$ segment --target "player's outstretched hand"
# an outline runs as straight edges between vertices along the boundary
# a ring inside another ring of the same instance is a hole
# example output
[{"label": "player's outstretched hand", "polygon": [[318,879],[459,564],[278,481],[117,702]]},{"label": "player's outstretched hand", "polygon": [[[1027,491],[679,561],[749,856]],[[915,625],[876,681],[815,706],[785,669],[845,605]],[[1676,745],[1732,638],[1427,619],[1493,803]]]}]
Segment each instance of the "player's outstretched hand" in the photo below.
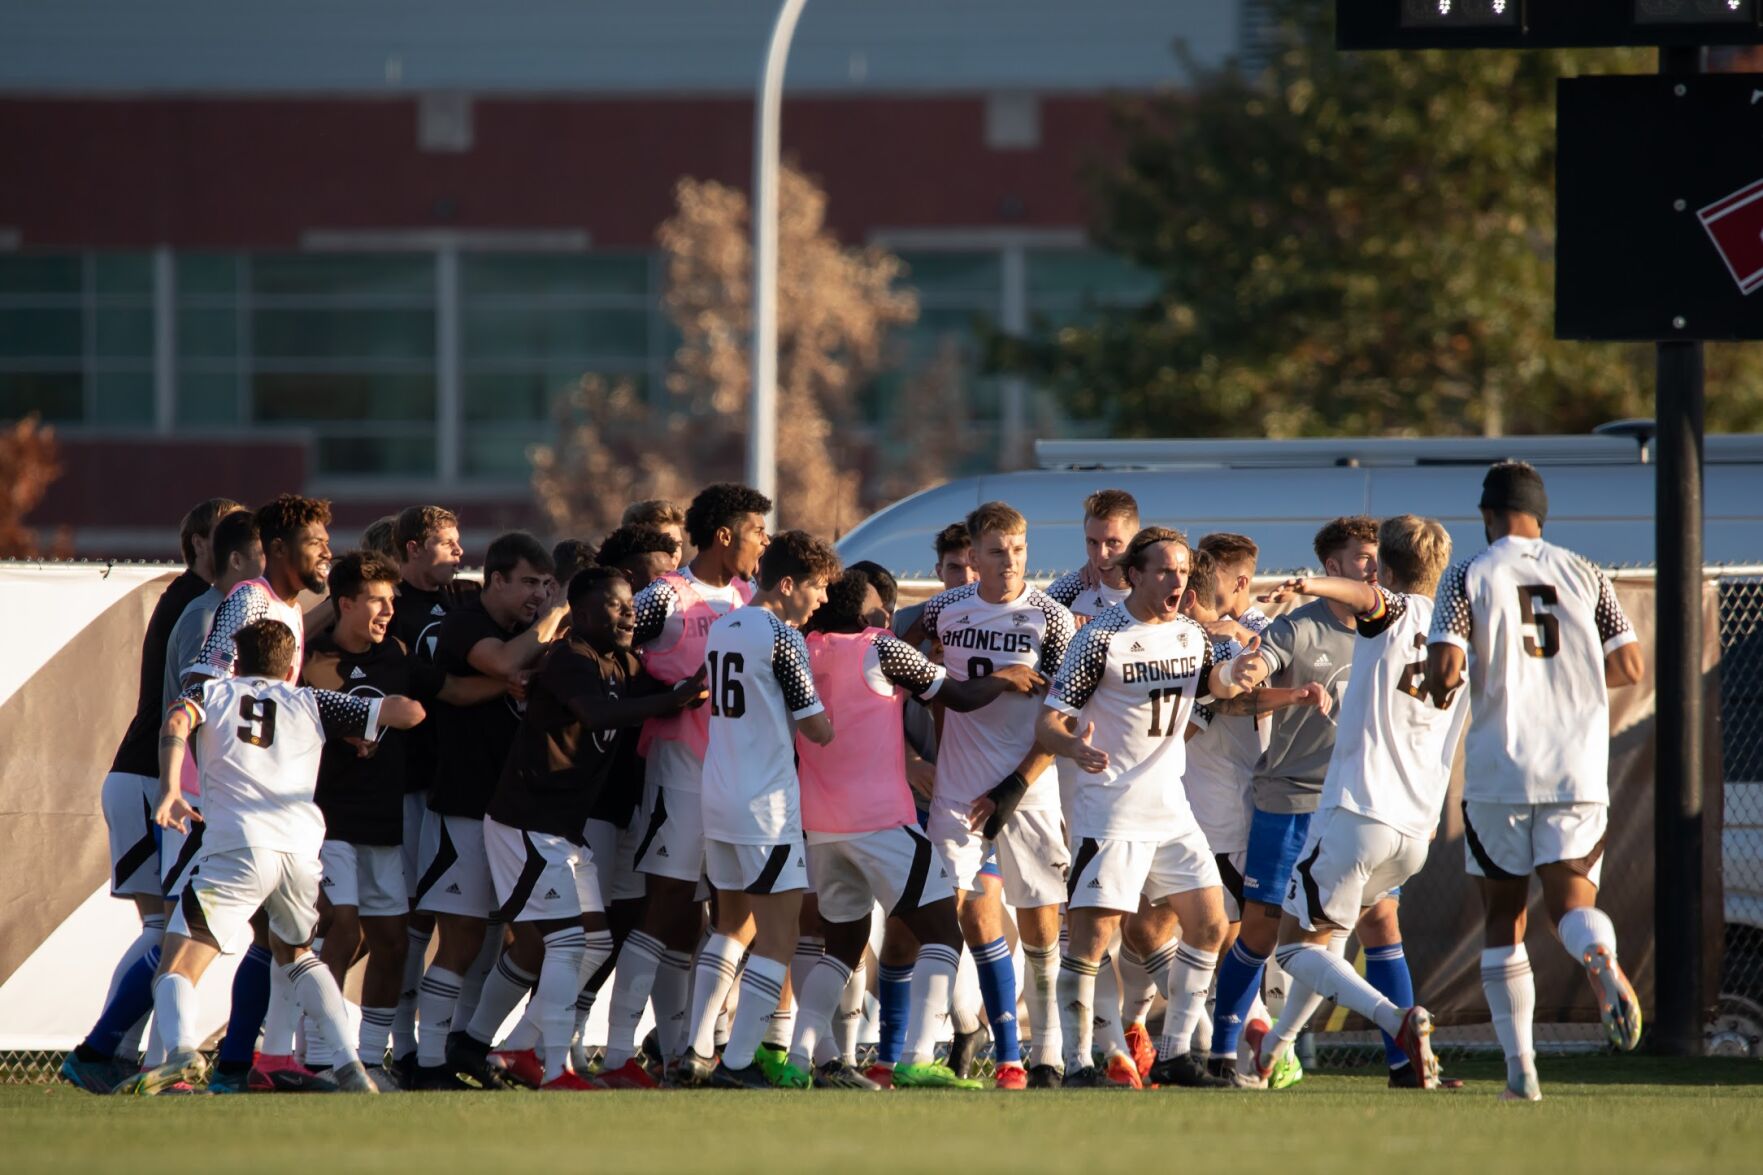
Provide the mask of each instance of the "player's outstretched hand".
[{"label": "player's outstretched hand", "polygon": [[1047,682],[1045,677],[1028,665],[1018,664],[1011,664],[995,670],[993,675],[1006,683],[1007,692],[1012,692],[1033,695],[1041,692],[1046,688]]},{"label": "player's outstretched hand", "polygon": [[704,704],[709,696],[707,681],[708,667],[702,664],[696,673],[690,678],[677,683],[673,688],[673,698],[680,709],[694,709]]},{"label": "player's outstretched hand", "polygon": [[1258,602],[1278,604],[1290,602],[1295,596],[1309,595],[1307,579],[1302,576],[1283,581],[1267,593],[1257,597]]},{"label": "player's outstretched hand", "polygon": [[176,791],[161,800],[154,814],[154,821],[157,826],[175,830],[188,834],[192,821],[202,822],[203,818],[197,810],[187,802],[180,791]]},{"label": "player's outstretched hand", "polygon": [[1110,759],[1106,752],[1094,747],[1091,741],[1096,726],[1093,721],[1088,723],[1083,731],[1076,736],[1078,744],[1072,757],[1075,763],[1087,773],[1098,774],[1106,770]]},{"label": "player's outstretched hand", "polygon": [[1242,690],[1252,689],[1262,684],[1269,675],[1271,669],[1265,655],[1261,652],[1259,635],[1255,635],[1245,644],[1243,652],[1237,657],[1226,663],[1231,666],[1230,673],[1231,680]]},{"label": "player's outstretched hand", "polygon": [[1332,697],[1324,686],[1319,682],[1309,682],[1299,692],[1299,705],[1315,706],[1323,716],[1328,716],[1332,706]]},{"label": "player's outstretched hand", "polygon": [[426,711],[420,703],[408,697],[393,695],[381,700],[379,714],[379,725],[395,729],[408,729],[421,723],[426,718]]}]

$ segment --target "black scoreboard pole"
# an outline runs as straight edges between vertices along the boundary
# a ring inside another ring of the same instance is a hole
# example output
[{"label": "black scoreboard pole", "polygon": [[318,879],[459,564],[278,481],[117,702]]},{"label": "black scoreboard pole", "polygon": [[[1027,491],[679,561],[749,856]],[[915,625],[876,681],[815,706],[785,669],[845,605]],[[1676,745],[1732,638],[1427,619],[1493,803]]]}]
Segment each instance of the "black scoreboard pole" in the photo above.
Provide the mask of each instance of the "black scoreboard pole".
[{"label": "black scoreboard pole", "polygon": [[[1698,340],[1666,340],[1656,344],[1656,756],[1654,828],[1655,1017],[1652,1051],[1675,1056],[1699,1055],[1703,1050],[1704,920],[1703,758],[1704,754],[1703,601],[1704,344]],[[1705,49],[1670,45],[1659,49],[1659,73],[1687,78],[1701,74]]]}]

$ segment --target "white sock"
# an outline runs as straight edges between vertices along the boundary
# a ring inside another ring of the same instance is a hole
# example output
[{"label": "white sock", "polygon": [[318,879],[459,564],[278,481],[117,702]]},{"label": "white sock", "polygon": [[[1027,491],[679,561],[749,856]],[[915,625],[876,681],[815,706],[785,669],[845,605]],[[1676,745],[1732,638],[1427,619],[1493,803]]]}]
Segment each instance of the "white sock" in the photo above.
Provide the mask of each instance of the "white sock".
[{"label": "white sock", "polygon": [[1533,1022],[1536,997],[1534,979],[1524,943],[1511,946],[1483,949],[1481,956],[1481,974],[1484,993],[1489,1005],[1494,1027],[1506,1060],[1509,1084],[1535,1073]]},{"label": "white sock", "polygon": [[1128,1025],[1144,1025],[1158,989],[1142,957],[1124,946],[1117,956],[1120,972],[1122,1019]]},{"label": "white sock", "polygon": [[114,998],[123,976],[152,948],[162,944],[167,918],[162,914],[144,916],[140,931],[115,966],[107,990],[105,1001],[106,1006]]},{"label": "white sock", "polygon": [[[1249,1013],[1244,1022],[1248,1023],[1259,1020],[1270,1025],[1275,1023],[1282,1018],[1274,1014],[1265,1001],[1261,992],[1257,992],[1251,1004]],[[1289,1002],[1289,988],[1282,968],[1282,1005]]]},{"label": "white sock", "polygon": [[529,997],[515,1026],[497,1046],[500,1051],[525,1051],[538,1049],[541,1042],[541,1030],[538,1020],[538,1011],[534,1000]]},{"label": "white sock", "polygon": [[156,1034],[160,1036],[168,1052],[195,1052],[198,1046],[197,1019],[199,1007],[194,986],[185,976],[174,973],[160,975],[153,988],[154,1020],[158,1026]]},{"label": "white sock", "polygon": [[864,1022],[867,994],[866,964],[860,960],[840,996],[834,1030],[838,1059],[846,1065],[855,1066],[857,1062],[860,1033]]},{"label": "white sock", "polygon": [[1176,952],[1180,944],[1179,936],[1171,938],[1164,944],[1141,959],[1142,964],[1154,981],[1155,990],[1168,1001],[1170,997],[1169,981],[1170,970],[1175,961]]},{"label": "white sock", "polygon": [[831,1036],[831,1021],[845,987],[853,975],[851,968],[823,950],[797,990],[797,1011],[792,1041],[788,1047],[791,1061],[804,1069],[811,1069],[820,1043]]},{"label": "white sock", "polygon": [[691,1014],[694,1003],[693,986],[696,977],[692,957],[688,952],[669,950],[662,953],[660,965],[655,974],[650,998],[656,1024],[658,1044],[665,1059],[676,1059],[682,1055],[689,1043],[693,1026]]},{"label": "white sock", "polygon": [[330,1043],[317,1019],[305,1013],[302,1017],[302,1033],[304,1037],[303,1062],[309,1069],[317,1069],[334,1064],[332,1056],[333,1050]]},{"label": "white sock", "polygon": [[1584,965],[1586,955],[1594,946],[1603,946],[1613,960],[1617,955],[1616,934],[1613,923],[1607,914],[1595,906],[1570,909],[1562,918],[1557,927],[1563,945],[1576,964]]},{"label": "white sock", "polygon": [[[952,998],[953,1027],[958,1033],[967,1034],[979,1031],[984,1021],[983,994],[978,982],[977,967],[971,951],[965,949],[960,951]],[[921,949],[920,960],[924,956]]]},{"label": "white sock", "polygon": [[825,942],[823,938],[811,936],[804,936],[799,938],[789,963],[789,971],[791,987],[798,995],[809,974],[825,953]]},{"label": "white sock", "polygon": [[[724,1050],[722,1064],[731,1069],[743,1069],[752,1064],[769,1017],[782,997],[784,981],[789,967],[783,962],[755,954],[749,956],[740,983],[740,997]],[[706,983],[706,974],[700,973],[699,978],[700,988]]]},{"label": "white sock", "polygon": [[294,1051],[296,1024],[298,1013],[292,984],[282,966],[272,964],[270,978],[271,987],[261,1043],[261,1052],[267,1056],[292,1056]]},{"label": "white sock", "polygon": [[1203,1014],[1205,1001],[1218,960],[1217,952],[1207,952],[1177,941],[1166,980],[1168,1006],[1165,1013],[1164,1029],[1157,1046],[1159,1059],[1166,1059],[1189,1052],[1199,1017]]},{"label": "white sock", "polygon": [[[574,1004],[578,992],[587,946],[586,934],[579,925],[544,935],[545,952],[533,996],[543,1046],[544,1080],[548,1082],[560,1077],[569,1067]],[[490,992],[492,981],[486,984],[486,1002]]]},{"label": "white sock", "polygon": [[1203,1052],[1207,1050],[1213,1033],[1213,1022],[1209,1002],[1202,1000],[1196,1020],[1194,1033],[1191,1039],[1192,1051]]},{"label": "white sock", "polygon": [[1067,955],[1063,959],[1056,983],[1057,996],[1064,1049],[1063,1065],[1067,1075],[1072,1075],[1087,1067],[1092,1067],[1093,1011],[1099,967],[1097,963]]},{"label": "white sock", "polygon": [[1032,947],[1024,944],[1023,951],[1027,973],[1025,991],[1029,1023],[1032,1036],[1031,1064],[1061,1065],[1062,1061],[1058,982],[1061,969],[1058,946]]},{"label": "white sock", "polygon": [[469,1024],[475,1016],[482,989],[502,951],[505,938],[503,923],[492,919],[487,925],[483,942],[475,959],[462,975],[454,1022],[461,1027]]},{"label": "white sock", "polygon": [[393,1055],[399,1059],[417,1051],[417,997],[426,964],[427,951],[433,931],[407,927],[407,951],[392,1035]]},{"label": "white sock", "polygon": [[1131,1051],[1125,1039],[1120,984],[1115,968],[1113,955],[1105,952],[1099,965],[1092,1008],[1092,1030],[1095,1049],[1105,1057],[1118,1054],[1130,1057]]},{"label": "white sock", "polygon": [[[466,1030],[478,1042],[493,1045],[503,1024],[526,995],[532,990],[537,977],[517,965],[506,950],[498,956],[488,976],[481,983],[479,996]],[[567,1006],[572,1006],[575,993],[572,989]]]},{"label": "white sock", "polygon": [[421,981],[418,997],[418,1014],[420,1025],[417,1056],[419,1065],[428,1068],[445,1064],[446,1039],[453,1026],[460,987],[460,975],[437,964],[430,966]]},{"label": "white sock", "polygon": [[363,1062],[370,1066],[383,1065],[396,1016],[396,1009],[391,1007],[381,1008],[362,1006],[361,1013],[358,1053]]},{"label": "white sock", "polygon": [[[1260,996],[1266,1022],[1273,1023],[1282,1016],[1288,997],[1289,986],[1287,973],[1279,963],[1275,952],[1268,952],[1264,966]],[[1255,1018],[1252,1010],[1249,1020]]]},{"label": "white sock", "polygon": [[[725,935],[715,934],[702,946],[696,963],[692,996],[690,1047],[698,1056],[707,1058],[714,1055],[716,1019],[735,984],[744,950],[739,942]],[[766,1017],[774,1010],[777,998],[774,994],[771,1004],[751,1011],[759,1026],[754,1035],[752,1049],[756,1050]],[[750,1054],[742,1059],[743,1065],[752,1059]],[[788,969],[779,964],[784,975]],[[781,974],[778,981],[781,995]]]},{"label": "white sock", "polygon": [[762,1044],[775,1050],[787,1051],[793,1038],[796,1012],[793,1000],[787,1007],[774,1009],[768,1018],[762,1036]]},{"label": "white sock", "polygon": [[285,967],[297,1003],[313,1015],[325,1037],[331,1044],[333,1063],[339,1067],[357,1061],[357,1053],[349,1041],[347,1006],[335,978],[315,954],[305,953]]},{"label": "white sock", "polygon": [[961,959],[970,956],[958,948],[940,944],[927,944],[920,948],[911,977],[908,1027],[901,1057],[908,1064],[928,1064],[934,1060],[934,1051],[949,1017],[951,1004],[958,986],[957,978]]},{"label": "white sock", "polygon": [[604,1064],[607,1069],[618,1068],[635,1055],[637,1030],[661,966],[664,948],[660,941],[639,929],[629,934],[620,949],[613,979],[608,1019],[608,1037]]},{"label": "white sock", "polygon": [[[1358,1013],[1392,1036],[1400,1032],[1404,1012],[1374,988],[1345,961],[1322,946],[1295,942],[1279,948],[1277,955],[1289,976],[1325,999]],[[1295,1014],[1289,1026],[1293,1039],[1303,1026]]]}]

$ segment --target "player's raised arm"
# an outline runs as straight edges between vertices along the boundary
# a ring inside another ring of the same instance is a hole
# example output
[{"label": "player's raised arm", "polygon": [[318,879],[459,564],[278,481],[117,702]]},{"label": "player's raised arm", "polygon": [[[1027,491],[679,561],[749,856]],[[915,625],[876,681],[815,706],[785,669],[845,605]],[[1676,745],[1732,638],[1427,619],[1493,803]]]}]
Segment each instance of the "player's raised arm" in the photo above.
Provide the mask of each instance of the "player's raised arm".
[{"label": "player's raised arm", "polygon": [[1448,568],[1437,589],[1433,619],[1428,636],[1426,676],[1422,692],[1441,708],[1447,705],[1450,697],[1463,683],[1468,647],[1474,631],[1472,612],[1466,586],[1468,562],[1460,562]]},{"label": "player's raised arm", "polygon": [[1359,580],[1335,576],[1297,577],[1285,580],[1268,593],[1256,598],[1263,603],[1286,603],[1296,595],[1327,599],[1341,604],[1362,615],[1371,613],[1379,607],[1382,597],[1375,585]]},{"label": "player's raised arm", "polygon": [[181,697],[171,708],[162,726],[159,748],[161,790],[153,821],[159,826],[188,833],[191,820],[200,822],[203,818],[184,798],[181,791],[181,781],[188,738],[203,721],[204,714],[199,702]]}]

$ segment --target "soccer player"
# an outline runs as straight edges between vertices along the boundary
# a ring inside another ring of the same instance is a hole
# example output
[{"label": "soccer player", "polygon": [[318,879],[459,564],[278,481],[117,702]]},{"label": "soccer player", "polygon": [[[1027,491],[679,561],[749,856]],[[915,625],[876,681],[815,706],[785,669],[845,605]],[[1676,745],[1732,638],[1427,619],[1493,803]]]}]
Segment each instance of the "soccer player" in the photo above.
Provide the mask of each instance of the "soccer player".
[{"label": "soccer player", "polygon": [[[504,1018],[532,984],[534,976],[499,961],[476,993],[468,989],[468,978],[484,973],[502,939],[502,926],[489,927],[497,904],[483,841],[483,812],[500,776],[521,717],[522,702],[514,693],[474,705],[436,704],[438,770],[422,832],[422,863],[415,897],[418,909],[435,915],[439,944],[419,988],[418,1013],[422,1026],[418,1042],[417,1089],[458,1089],[460,1073],[484,1089],[505,1087],[486,1055]],[[551,605],[552,565],[549,553],[530,535],[515,531],[493,540],[485,555],[483,592],[443,618],[436,645],[435,663],[450,676],[518,681],[567,617],[566,605]]]},{"label": "soccer player", "polygon": [[[646,723],[638,749],[646,757],[643,810],[638,818],[642,832],[636,856],[636,868],[646,875],[647,895],[643,924],[621,947],[613,980],[605,1064],[615,1070],[635,1054],[634,1031],[653,995],[658,1040],[665,1057],[673,1063],[683,1052],[692,949],[698,943],[702,914],[696,888],[704,871],[703,829],[699,794],[708,735],[708,712],[703,707]],[[720,482],[702,489],[686,511],[686,529],[697,551],[690,563],[655,579],[636,596],[636,646],[648,673],[667,686],[691,678],[704,663],[705,639],[713,620],[744,604],[753,594],[749,582],[767,545],[765,521],[771,499],[745,486]]]},{"label": "soccer player", "polygon": [[[1006,665],[993,674],[957,683],[914,648],[872,623],[871,610],[886,613],[871,573],[853,567],[829,587],[827,601],[811,618],[806,642],[816,689],[839,737],[832,748],[801,736],[796,740],[807,863],[825,936],[825,951],[801,985],[790,1063],[805,1077],[869,940],[872,908],[878,903],[904,923],[919,945],[911,985],[910,1040],[890,1083],[902,1087],[976,1087],[935,1061],[932,1050],[948,1010],[962,943],[952,885],[929,840],[918,829],[912,794],[906,782],[902,712],[907,694],[962,712],[985,706],[1007,691],[1029,694],[1044,688],[1045,680],[1026,665]],[[873,1089],[879,1086],[841,1059],[824,1061],[815,1072],[816,1085]]]},{"label": "soccer player", "polygon": [[1290,978],[1285,1011],[1275,1034],[1252,1023],[1244,1034],[1263,1079],[1326,997],[1361,1014],[1394,1039],[1408,1061],[1389,1075],[1392,1087],[1436,1088],[1439,1078],[1430,1046],[1431,1018],[1421,1006],[1397,1007],[1328,949],[1333,936],[1352,929],[1366,910],[1394,893],[1423,866],[1449,782],[1451,764],[1466,711],[1453,694],[1438,704],[1423,692],[1424,650],[1433,612],[1432,594],[1450,557],[1450,537],[1438,521],[1403,515],[1384,520],[1379,529],[1379,568],[1385,585],[1344,578],[1303,578],[1285,581],[1267,600],[1280,602],[1297,594],[1332,600],[1354,610],[1359,639],[1339,719],[1339,737],[1328,767],[1319,807],[1286,890],[1278,958]]},{"label": "soccer player", "polygon": [[364,529],[360,540],[359,549],[381,555],[389,559],[395,559],[396,553],[395,531],[397,520],[396,515],[387,515],[375,520]]},{"label": "soccer player", "polygon": [[[220,518],[243,507],[227,498],[212,498],[191,509],[180,522],[180,545],[186,569],[171,581],[154,606],[143,641],[136,709],[101,787],[101,802],[109,837],[111,896],[133,900],[143,928],[114,968],[101,1026],[63,1060],[61,1078],[89,1092],[104,1093],[137,1070],[130,1060],[116,1056],[138,1015],[113,1028],[112,1023],[127,1012],[118,1005],[120,987],[139,961],[161,948],[166,918],[160,881],[162,871],[160,839],[151,821],[152,804],[157,794],[157,763],[152,742],[162,717],[161,682],[166,670],[168,642],[174,626],[188,605],[208,592],[215,576],[209,535]],[[123,994],[123,1004],[130,1010],[150,1003],[150,992],[141,992],[138,980],[133,991]]]},{"label": "soccer player", "polygon": [[[161,733],[161,785],[154,816],[160,827],[206,824],[205,844],[167,931],[164,961],[154,991],[154,1010],[170,1052],[165,1062],[117,1088],[120,1094],[153,1094],[202,1079],[206,1066],[198,1051],[195,985],[214,958],[240,935],[259,906],[267,908],[273,952],[302,1005],[314,1012],[330,1039],[343,1042],[348,1015],[338,984],[308,947],[316,923],[323,821],[312,799],[318,761],[327,737],[376,738],[382,726],[401,729],[422,721],[424,709],[408,698],[363,699],[293,686],[296,635],[279,620],[264,618],[239,627],[229,638],[236,652],[235,674],[208,681],[180,700],[167,717]],[[181,761],[192,733],[196,737],[205,796],[201,815],[181,797]],[[338,1046],[335,1079],[340,1090],[372,1094],[379,1092],[346,1042]]]},{"label": "soccer player", "polygon": [[634,592],[640,592],[656,579],[678,567],[681,542],[666,531],[640,523],[622,526],[607,536],[595,559],[599,565],[618,569],[624,573]]},{"label": "soccer player", "polygon": [[1617,959],[1614,924],[1595,904],[1608,822],[1608,689],[1638,682],[1645,670],[1636,637],[1607,578],[1587,560],[1542,538],[1549,505],[1542,477],[1529,465],[1508,461],[1489,468],[1479,501],[1489,547],[1450,568],[1440,585],[1427,650],[1426,688],[1440,704],[1467,678],[1471,695],[1464,808],[1467,869],[1478,881],[1486,910],[1481,979],[1508,1068],[1503,1099],[1539,1100],[1532,1032],[1534,982],[1524,942],[1530,873],[1540,876],[1545,908],[1571,958],[1585,968],[1613,1046],[1634,1049],[1641,1032],[1641,1007]]},{"label": "soccer player", "polygon": [[[1199,625],[1180,614],[1191,558],[1186,538],[1175,530],[1152,526],[1133,536],[1120,560],[1132,585],[1128,599],[1093,618],[1077,635],[1062,662],[1037,724],[1040,742],[1084,770],[1069,818],[1077,850],[1069,879],[1068,944],[1058,983],[1065,1049],[1065,1084],[1086,1087],[1120,1085],[1091,1061],[1092,1013],[1099,964],[1123,917],[1152,904],[1138,919],[1140,933],[1172,958],[1166,981],[1168,1008],[1151,1080],[1159,1085],[1224,1086],[1190,1050],[1226,929],[1222,884],[1213,855],[1191,812],[1181,783],[1188,715],[1198,698],[1228,699],[1256,686],[1267,671],[1258,653],[1215,662],[1211,639]],[[1136,1089],[1139,1080],[1130,1057],[1122,1053],[1111,1069],[1124,1068]]]},{"label": "soccer player", "polygon": [[[795,734],[822,745],[832,741],[834,730],[816,691],[800,626],[825,602],[828,581],[841,570],[832,548],[799,530],[773,537],[759,561],[759,587],[748,606],[730,611],[712,624],[704,645],[711,710],[701,796],[705,872],[718,893],[715,931],[699,952],[693,996],[691,1040],[680,1070],[689,1082],[709,1071],[717,1016],[729,993],[743,954],[750,950],[740,984],[739,1001],[720,1063],[707,1073],[711,1085],[727,1088],[768,1088],[772,1082],[754,1059],[768,1020],[779,1003],[797,939],[802,898],[807,879],[795,754]],[[784,1067],[779,1073],[780,1084],[806,1088],[807,1078]]]},{"label": "soccer player", "polygon": [[[1329,708],[1303,704],[1276,714],[1252,784],[1254,804],[1243,871],[1242,921],[1237,939],[1225,955],[1218,972],[1211,1057],[1213,1071],[1250,1086],[1260,1083],[1250,1067],[1246,1072],[1237,1066],[1237,1045],[1259,992],[1265,961],[1276,945],[1284,890],[1318,802],[1337,733],[1328,711],[1337,709],[1348,680],[1356,643],[1354,610],[1323,598],[1280,617],[1261,634],[1259,647],[1270,668],[1269,682],[1274,688],[1296,690],[1317,682],[1331,695]],[[1327,574],[1368,582],[1376,578],[1377,523],[1367,516],[1336,518],[1318,531],[1312,547]],[[1360,942],[1368,949],[1400,942],[1386,902],[1360,921]],[[1258,713],[1256,701],[1253,695],[1216,706],[1216,714]],[[1385,1045],[1392,1066],[1404,1059],[1393,1043]],[[1399,968],[1410,994],[1402,1006],[1413,1003],[1404,960]]]},{"label": "soccer player", "polygon": [[[689,531],[686,511],[669,499],[650,499],[629,504],[621,516],[621,527],[637,525],[653,527],[674,539],[675,543],[676,562],[668,570],[677,569]],[[640,591],[642,585],[634,585]]]},{"label": "soccer player", "polygon": [[604,912],[598,872],[583,833],[599,796],[643,721],[701,704],[705,697],[703,673],[665,689],[644,674],[631,649],[636,617],[629,585],[618,571],[596,567],[577,572],[568,583],[569,634],[548,649],[528,684],[526,713],[486,814],[483,834],[503,919],[513,928],[514,942],[508,953],[516,967],[539,973],[531,1011],[541,1033],[543,1064],[538,1089],[573,1092],[601,1087],[575,1071],[570,1058],[578,994],[613,953],[613,941]]},{"label": "soccer player", "polygon": [[[1103,610],[1126,599],[1129,588],[1119,561],[1129,542],[1139,530],[1139,507],[1132,494],[1120,489],[1103,489],[1090,494],[1084,501],[1083,528],[1087,558],[1084,565],[1055,579],[1046,589],[1047,594],[1071,610],[1078,628]],[[1062,795],[1065,788],[1065,764],[1061,764]]]},{"label": "soccer player", "polygon": [[[945,715],[928,830],[958,890],[964,936],[974,955],[998,1059],[998,1088],[1057,1087],[1062,1060],[1056,998],[1059,916],[1069,858],[1061,825],[1057,779],[1050,754],[1035,741],[1037,700],[1012,694],[979,711]],[[967,519],[979,581],[938,594],[925,604],[921,626],[941,642],[947,674],[956,682],[984,676],[1007,664],[1026,665],[1050,677],[1063,657],[1074,630],[1070,612],[1047,594],[1026,584],[1026,519],[1004,502],[982,504]],[[1002,876],[1002,899],[1014,906],[1030,979],[1029,1012],[1033,1038],[1032,1077],[1023,1067],[1015,1020],[1016,986],[998,886],[981,875],[987,856],[995,849]]]},{"label": "soccer player", "polygon": [[564,539],[553,545],[552,558],[555,570],[553,576],[560,590],[565,587],[579,570],[595,565],[597,553],[592,544],[580,539]]}]

